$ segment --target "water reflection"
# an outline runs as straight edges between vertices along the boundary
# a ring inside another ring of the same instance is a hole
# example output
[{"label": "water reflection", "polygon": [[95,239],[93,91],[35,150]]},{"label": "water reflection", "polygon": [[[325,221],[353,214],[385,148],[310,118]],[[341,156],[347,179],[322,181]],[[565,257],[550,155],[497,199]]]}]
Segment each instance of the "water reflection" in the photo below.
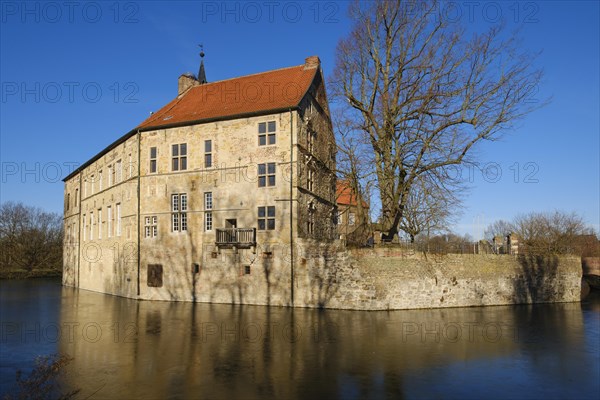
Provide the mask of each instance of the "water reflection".
[{"label": "water reflection", "polygon": [[575,303],[529,306],[446,309],[384,312],[327,311],[259,307],[137,301],[67,288],[58,289],[61,295],[50,298],[61,305],[57,320],[61,335],[56,344],[58,351],[74,356],[66,383],[82,390],[79,397],[106,398],[392,398],[436,397],[449,398],[596,398],[600,395],[599,324],[598,297],[584,304]]}]

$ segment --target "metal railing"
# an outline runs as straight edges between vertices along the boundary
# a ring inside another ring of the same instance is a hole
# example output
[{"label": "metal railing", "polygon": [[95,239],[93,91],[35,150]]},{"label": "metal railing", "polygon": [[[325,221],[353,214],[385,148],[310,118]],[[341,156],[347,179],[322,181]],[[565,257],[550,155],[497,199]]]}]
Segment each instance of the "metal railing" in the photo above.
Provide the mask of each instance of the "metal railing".
[{"label": "metal railing", "polygon": [[216,245],[219,247],[252,247],[256,245],[256,228],[216,228]]}]

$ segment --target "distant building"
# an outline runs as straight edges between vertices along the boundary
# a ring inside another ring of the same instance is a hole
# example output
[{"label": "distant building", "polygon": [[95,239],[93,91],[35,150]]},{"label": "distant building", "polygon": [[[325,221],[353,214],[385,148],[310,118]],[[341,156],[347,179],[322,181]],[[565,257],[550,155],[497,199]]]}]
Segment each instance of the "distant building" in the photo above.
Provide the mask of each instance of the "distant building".
[{"label": "distant building", "polygon": [[[272,275],[293,281],[289,269],[296,256],[290,249],[299,243],[326,243],[336,239],[336,179],[334,174],[336,151],[319,57],[312,56],[301,65],[211,83],[207,83],[203,61],[197,77],[189,73],[179,77],[177,96],[139,125],[118,139],[65,178],[65,243],[63,283],[70,286],[135,298],[198,301],[228,301],[232,287],[252,287],[254,297],[262,300],[262,292],[271,288],[269,275],[265,284],[263,267],[268,264]],[[285,305],[291,289],[288,285],[268,299]],[[243,283],[238,276],[251,275]]]},{"label": "distant building", "polygon": [[[363,200],[361,200],[364,211],[364,216],[359,212],[357,195],[352,189],[349,183],[344,180],[338,180],[336,186],[337,220],[337,231],[341,240],[345,242],[357,240],[362,243],[366,238],[366,234],[365,230],[368,226],[369,221],[365,221],[365,218],[368,214],[368,204]],[[360,236],[355,238],[354,236]]]}]

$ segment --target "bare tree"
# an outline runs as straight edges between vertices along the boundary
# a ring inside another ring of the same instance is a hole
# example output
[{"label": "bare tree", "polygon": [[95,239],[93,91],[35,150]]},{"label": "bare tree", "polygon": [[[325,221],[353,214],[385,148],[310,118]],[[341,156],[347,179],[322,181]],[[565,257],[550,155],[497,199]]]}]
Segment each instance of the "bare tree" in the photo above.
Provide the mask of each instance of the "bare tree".
[{"label": "bare tree", "polygon": [[492,241],[495,237],[500,236],[504,237],[513,232],[515,228],[513,224],[504,220],[497,220],[491,224],[485,229],[484,236],[487,240]]},{"label": "bare tree", "polygon": [[449,231],[450,224],[459,213],[461,206],[461,202],[457,191],[451,189],[445,186],[441,186],[438,179],[433,179],[427,176],[421,176],[413,185],[408,195],[407,195],[402,218],[399,226],[401,230],[408,234],[412,244],[415,240],[415,237],[421,233],[426,233],[428,238],[433,234],[437,234]]},{"label": "bare tree", "polygon": [[559,254],[576,253],[582,236],[585,235],[594,235],[593,231],[585,225],[582,218],[575,213],[569,213],[558,211],[551,213],[539,213],[533,212],[516,217],[514,223],[514,231],[518,235],[521,247],[528,253],[547,254]]},{"label": "bare tree", "polygon": [[24,269],[29,271],[40,268],[55,269],[60,269],[62,261],[62,218],[58,214],[45,212],[40,209],[26,206],[21,203],[7,202],[0,205],[0,248],[2,255],[0,259],[0,266],[4,269]]},{"label": "bare tree", "polygon": [[479,142],[497,139],[504,130],[513,128],[514,122],[541,105],[527,103],[543,74],[532,67],[533,54],[518,51],[516,38],[503,39],[501,26],[492,27],[486,32],[469,34],[460,23],[451,23],[436,15],[437,3],[430,1],[409,2],[376,0],[371,2],[351,4],[350,14],[355,24],[349,36],[339,42],[336,55],[336,64],[331,84],[333,99],[347,108],[345,117],[354,135],[367,144],[373,159],[369,166],[376,177],[383,225],[387,238],[392,238],[398,231],[412,189],[421,176],[434,172],[438,176],[449,176],[448,170],[468,161],[468,157]]}]

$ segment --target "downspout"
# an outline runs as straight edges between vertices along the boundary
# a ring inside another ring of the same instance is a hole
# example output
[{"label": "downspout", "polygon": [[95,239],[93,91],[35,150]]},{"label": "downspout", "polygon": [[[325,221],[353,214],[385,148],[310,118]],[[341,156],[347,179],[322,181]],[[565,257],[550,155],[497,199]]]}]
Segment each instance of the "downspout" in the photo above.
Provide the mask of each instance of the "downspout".
[{"label": "downspout", "polygon": [[81,244],[83,231],[82,230],[82,204],[81,200],[82,196],[82,188],[83,170],[79,174],[79,188],[78,192],[79,199],[76,199],[78,205],[79,235],[78,240],[79,246],[78,246],[77,269],[77,282],[76,287],[79,288],[80,286],[80,263],[82,252],[82,248]]},{"label": "downspout", "polygon": [[141,142],[141,134],[138,128],[137,134],[138,144],[137,167],[137,262],[137,296],[139,297],[141,293],[140,286],[141,257],[140,241],[141,233],[141,225],[140,227],[141,219],[140,211],[141,209]]},{"label": "downspout", "polygon": [[293,220],[294,222],[293,213],[293,122],[293,114],[292,109],[289,110],[290,116],[290,199],[289,197],[290,205],[290,259],[291,281],[290,293],[291,295],[291,306],[294,307],[294,256],[293,233]]}]

